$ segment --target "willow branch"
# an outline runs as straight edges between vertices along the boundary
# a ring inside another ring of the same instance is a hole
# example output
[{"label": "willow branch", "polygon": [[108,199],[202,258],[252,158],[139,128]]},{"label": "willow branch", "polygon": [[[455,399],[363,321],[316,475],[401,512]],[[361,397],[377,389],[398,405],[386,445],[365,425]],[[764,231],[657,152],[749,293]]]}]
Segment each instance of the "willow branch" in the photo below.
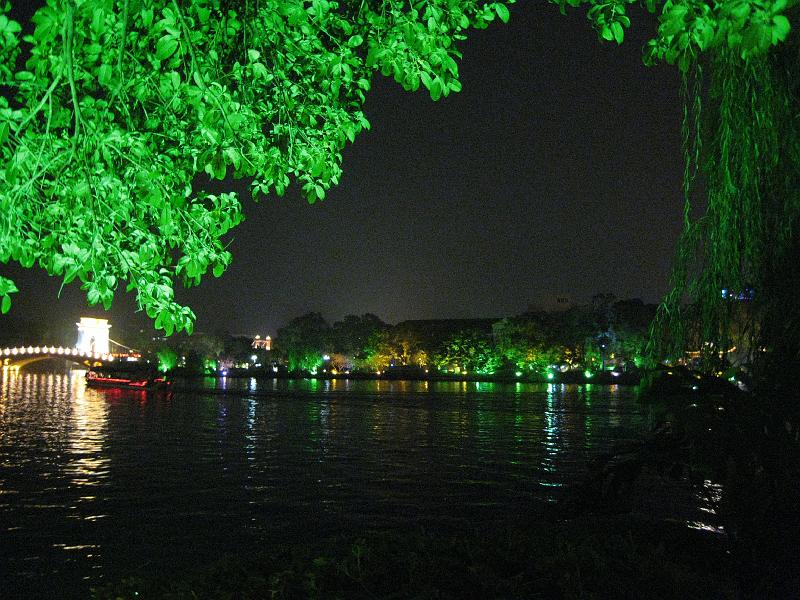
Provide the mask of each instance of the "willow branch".
[{"label": "willow branch", "polygon": [[73,54],[74,20],[74,7],[72,2],[68,2],[67,6],[65,26],[65,58],[67,71],[75,117],[75,128],[74,135],[77,136],[82,120],[77,94],[74,75]]},{"label": "willow branch", "polygon": [[37,105],[33,110],[22,122],[17,129],[16,134],[19,135],[33,118],[39,113],[46,103],[61,80],[61,74],[58,74],[54,79]]},{"label": "willow branch", "polygon": [[185,38],[192,62],[192,71],[197,74],[196,81],[201,89],[207,94],[212,97],[220,111],[226,124],[233,134],[233,129],[230,124],[223,106],[217,95],[210,90],[206,85],[202,74],[199,69],[200,62],[197,59],[192,41],[191,40],[189,30],[179,6],[176,0],[173,0],[173,5],[175,9]]},{"label": "willow branch", "polygon": [[129,14],[129,0],[124,0],[122,24],[122,34],[120,40],[120,45],[117,60],[117,69],[120,80],[120,86],[122,85],[123,73],[123,59],[125,47],[125,40],[127,33]]}]

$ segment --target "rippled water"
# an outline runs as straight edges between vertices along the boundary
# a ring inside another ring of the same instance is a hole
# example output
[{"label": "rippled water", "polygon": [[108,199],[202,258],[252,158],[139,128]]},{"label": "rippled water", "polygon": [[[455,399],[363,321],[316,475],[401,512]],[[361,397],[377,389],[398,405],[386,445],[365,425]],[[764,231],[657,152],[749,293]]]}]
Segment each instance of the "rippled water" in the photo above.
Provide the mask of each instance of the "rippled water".
[{"label": "rippled water", "polygon": [[91,586],[127,574],[162,572],[212,560],[220,554],[298,539],[312,539],[341,533],[356,535],[370,529],[417,526],[444,528],[531,511],[559,495],[559,488],[577,478],[591,457],[644,427],[632,390],[619,387],[467,383],[234,380],[202,384],[238,392],[228,396],[212,390],[150,395],[141,392],[85,389],[82,371],[59,374],[30,374],[5,371],[0,378],[0,573],[19,597],[79,597]]}]

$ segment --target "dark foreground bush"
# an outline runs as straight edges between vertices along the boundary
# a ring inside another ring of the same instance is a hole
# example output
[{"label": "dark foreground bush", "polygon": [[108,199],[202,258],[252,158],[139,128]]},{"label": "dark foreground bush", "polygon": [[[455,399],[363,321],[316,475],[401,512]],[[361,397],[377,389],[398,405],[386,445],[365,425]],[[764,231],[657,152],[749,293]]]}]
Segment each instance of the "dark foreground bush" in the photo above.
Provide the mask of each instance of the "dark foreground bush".
[{"label": "dark foreground bush", "polygon": [[209,567],[163,580],[128,579],[93,591],[94,599],[316,599],[432,599],[639,598],[724,599],[738,596],[727,555],[716,540],[678,524],[643,523],[624,518],[586,516],[565,523],[554,520],[485,526],[466,533],[439,535],[423,532],[387,532],[370,534],[358,540],[336,540],[320,544],[286,547],[243,558],[228,557]]}]

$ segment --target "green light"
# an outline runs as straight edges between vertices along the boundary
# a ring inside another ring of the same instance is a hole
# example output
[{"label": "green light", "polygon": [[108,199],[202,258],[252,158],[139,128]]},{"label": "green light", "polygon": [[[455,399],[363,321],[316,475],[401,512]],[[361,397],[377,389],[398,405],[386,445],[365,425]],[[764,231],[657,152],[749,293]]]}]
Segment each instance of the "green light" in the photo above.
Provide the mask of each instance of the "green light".
[{"label": "green light", "polygon": [[516,377],[521,377],[522,373],[521,371],[516,371],[515,373]]},{"label": "green light", "polygon": [[164,348],[156,352],[156,354],[158,361],[158,367],[160,371],[165,373],[175,368],[178,363],[178,356],[171,348]]},{"label": "green light", "polygon": [[584,373],[585,378],[587,378],[588,379],[593,377],[593,373],[591,371],[587,370]]},{"label": "green light", "polygon": [[552,372],[548,372],[547,375],[547,379],[549,380],[553,380],[554,378],[554,374]]}]

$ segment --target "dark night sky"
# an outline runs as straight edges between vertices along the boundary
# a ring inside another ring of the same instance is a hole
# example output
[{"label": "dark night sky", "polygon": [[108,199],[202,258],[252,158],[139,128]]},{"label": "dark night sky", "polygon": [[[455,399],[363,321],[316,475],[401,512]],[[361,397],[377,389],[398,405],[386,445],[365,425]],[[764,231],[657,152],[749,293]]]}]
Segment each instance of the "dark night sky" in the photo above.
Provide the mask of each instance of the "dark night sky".
[{"label": "dark night sky", "polygon": [[[562,292],[581,302],[598,291],[655,302],[664,291],[682,212],[679,80],[675,67],[644,68],[640,51],[653,27],[653,18],[637,12],[624,45],[600,43],[580,11],[562,17],[554,5],[524,1],[512,7],[511,23],[472,33],[463,46],[462,92],[434,104],[426,93],[408,94],[392,81],[377,74],[365,110],[373,128],[345,150],[342,181],[323,202],[310,207],[295,191],[256,204],[245,200],[246,222],[237,230],[231,247],[235,263],[221,279],[208,278],[199,288],[179,292],[179,300],[189,303],[198,315],[197,330],[271,334],[291,318],[312,310],[321,312],[330,320],[371,311],[390,323],[413,318],[497,317],[520,313],[539,298]],[[21,288],[10,315],[0,318],[0,329],[9,318],[75,321],[80,315],[102,316],[102,311],[88,309],[77,285],[65,289],[57,302],[59,282],[39,271],[3,266],[0,272],[15,279]],[[120,293],[108,317],[119,326],[148,323],[142,314],[136,315],[132,295]]]}]

